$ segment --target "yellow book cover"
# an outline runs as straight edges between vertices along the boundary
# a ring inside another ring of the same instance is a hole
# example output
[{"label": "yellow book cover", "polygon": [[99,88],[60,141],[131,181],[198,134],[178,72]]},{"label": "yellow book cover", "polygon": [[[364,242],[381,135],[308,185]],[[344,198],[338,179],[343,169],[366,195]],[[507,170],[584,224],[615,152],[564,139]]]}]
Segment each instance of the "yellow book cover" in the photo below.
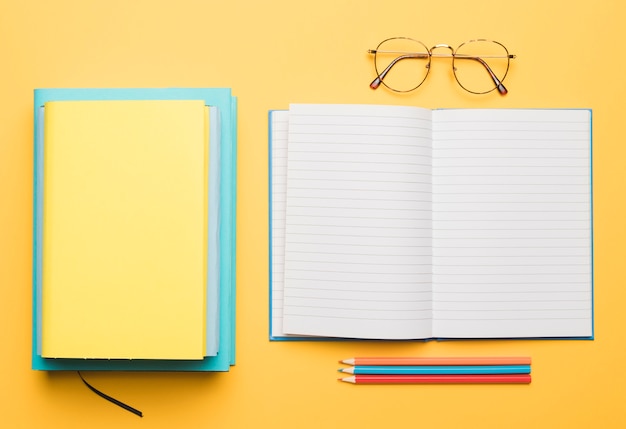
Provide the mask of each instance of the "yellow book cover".
[{"label": "yellow book cover", "polygon": [[206,119],[204,103],[200,101],[163,100],[127,101],[63,101],[46,103],[44,110],[44,167],[42,305],[42,356],[54,358],[178,359],[203,359],[205,346],[206,240],[207,158]]}]

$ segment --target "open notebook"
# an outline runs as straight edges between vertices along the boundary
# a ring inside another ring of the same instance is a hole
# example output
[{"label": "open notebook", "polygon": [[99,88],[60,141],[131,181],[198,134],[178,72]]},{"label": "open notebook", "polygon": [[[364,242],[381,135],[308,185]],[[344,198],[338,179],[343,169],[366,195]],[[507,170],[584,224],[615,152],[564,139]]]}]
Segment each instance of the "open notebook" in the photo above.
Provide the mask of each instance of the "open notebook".
[{"label": "open notebook", "polygon": [[270,111],[270,338],[279,339],[326,337],[375,339],[593,337],[593,287],[591,167],[591,110],[578,109],[466,109],[432,110],[412,107],[352,105],[292,105],[288,111]]}]

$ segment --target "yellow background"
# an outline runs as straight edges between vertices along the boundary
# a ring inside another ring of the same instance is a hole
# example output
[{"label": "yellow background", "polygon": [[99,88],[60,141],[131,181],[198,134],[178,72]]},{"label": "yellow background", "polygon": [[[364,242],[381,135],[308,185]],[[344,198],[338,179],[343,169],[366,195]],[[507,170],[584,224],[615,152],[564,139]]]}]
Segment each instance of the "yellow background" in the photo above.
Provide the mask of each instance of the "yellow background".
[{"label": "yellow background", "polygon": [[[101,428],[216,428],[449,427],[514,428],[527,426],[553,428],[626,427],[626,369],[626,302],[624,246],[626,218],[626,143],[622,140],[626,94],[626,3],[619,1],[574,2],[565,0],[483,1],[319,0],[314,2],[291,0],[106,0],[0,0],[0,428]],[[384,103],[442,107],[584,107],[594,109],[595,297],[596,340],[592,341],[500,341],[405,343],[272,343],[268,342],[267,110],[287,107],[290,102]],[[239,135],[237,249],[237,365],[227,374],[86,373],[87,379],[107,393],[144,411],[143,420],[110,404],[87,390],[75,373],[47,373],[30,370],[33,88],[43,87],[201,87],[229,86],[239,98]],[[413,36],[428,44],[447,43],[455,46],[468,39],[482,37],[499,40],[517,55],[506,83],[510,95],[472,96],[456,85],[445,59],[434,64],[428,81],[417,91],[403,96],[367,88],[373,76],[372,61],[365,52],[384,38],[398,35]],[[337,382],[337,360],[358,355],[401,355],[456,356],[477,355],[530,355],[533,359],[533,383],[528,386],[355,386]]]}]

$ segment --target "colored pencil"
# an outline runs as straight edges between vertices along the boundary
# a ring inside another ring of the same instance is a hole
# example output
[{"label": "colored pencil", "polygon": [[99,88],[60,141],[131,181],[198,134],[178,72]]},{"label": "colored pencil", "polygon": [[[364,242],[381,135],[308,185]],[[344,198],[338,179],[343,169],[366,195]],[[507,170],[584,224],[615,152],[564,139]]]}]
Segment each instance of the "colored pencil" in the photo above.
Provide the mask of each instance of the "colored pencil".
[{"label": "colored pencil", "polygon": [[424,365],[420,366],[405,366],[396,365],[392,366],[354,366],[343,368],[338,371],[351,374],[432,374],[436,375],[453,374],[529,374],[531,370],[530,365],[473,365],[475,366],[459,365],[429,366]]},{"label": "colored pencil", "polygon": [[356,384],[527,384],[531,382],[531,374],[473,375],[464,374],[462,375],[395,375],[356,375],[338,379],[341,381]]},{"label": "colored pencil", "polygon": [[355,358],[341,360],[340,363],[351,365],[382,365],[386,366],[395,365],[408,365],[412,366],[431,365],[441,366],[446,365],[531,365],[531,357],[357,357]]}]

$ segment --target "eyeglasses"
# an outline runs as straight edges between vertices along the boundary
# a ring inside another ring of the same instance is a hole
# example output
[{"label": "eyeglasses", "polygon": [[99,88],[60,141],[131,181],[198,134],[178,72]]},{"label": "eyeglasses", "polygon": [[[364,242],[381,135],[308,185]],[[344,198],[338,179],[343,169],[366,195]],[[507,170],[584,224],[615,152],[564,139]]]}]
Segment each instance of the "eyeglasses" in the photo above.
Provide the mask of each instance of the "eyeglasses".
[{"label": "eyeglasses", "polygon": [[[419,87],[426,79],[430,70],[431,58],[452,58],[452,67],[455,78],[461,87],[472,94],[486,94],[496,89],[502,96],[508,92],[503,83],[509,69],[510,60],[515,58],[500,42],[482,39],[471,40],[462,44],[456,49],[446,44],[438,44],[429,49],[422,42],[406,37],[388,38],[380,43],[376,49],[371,49],[367,52],[374,55],[374,65],[377,76],[370,84],[371,89],[377,89],[381,84],[396,92],[410,92]],[[450,53],[437,53],[433,51],[441,48],[448,49]]]}]

